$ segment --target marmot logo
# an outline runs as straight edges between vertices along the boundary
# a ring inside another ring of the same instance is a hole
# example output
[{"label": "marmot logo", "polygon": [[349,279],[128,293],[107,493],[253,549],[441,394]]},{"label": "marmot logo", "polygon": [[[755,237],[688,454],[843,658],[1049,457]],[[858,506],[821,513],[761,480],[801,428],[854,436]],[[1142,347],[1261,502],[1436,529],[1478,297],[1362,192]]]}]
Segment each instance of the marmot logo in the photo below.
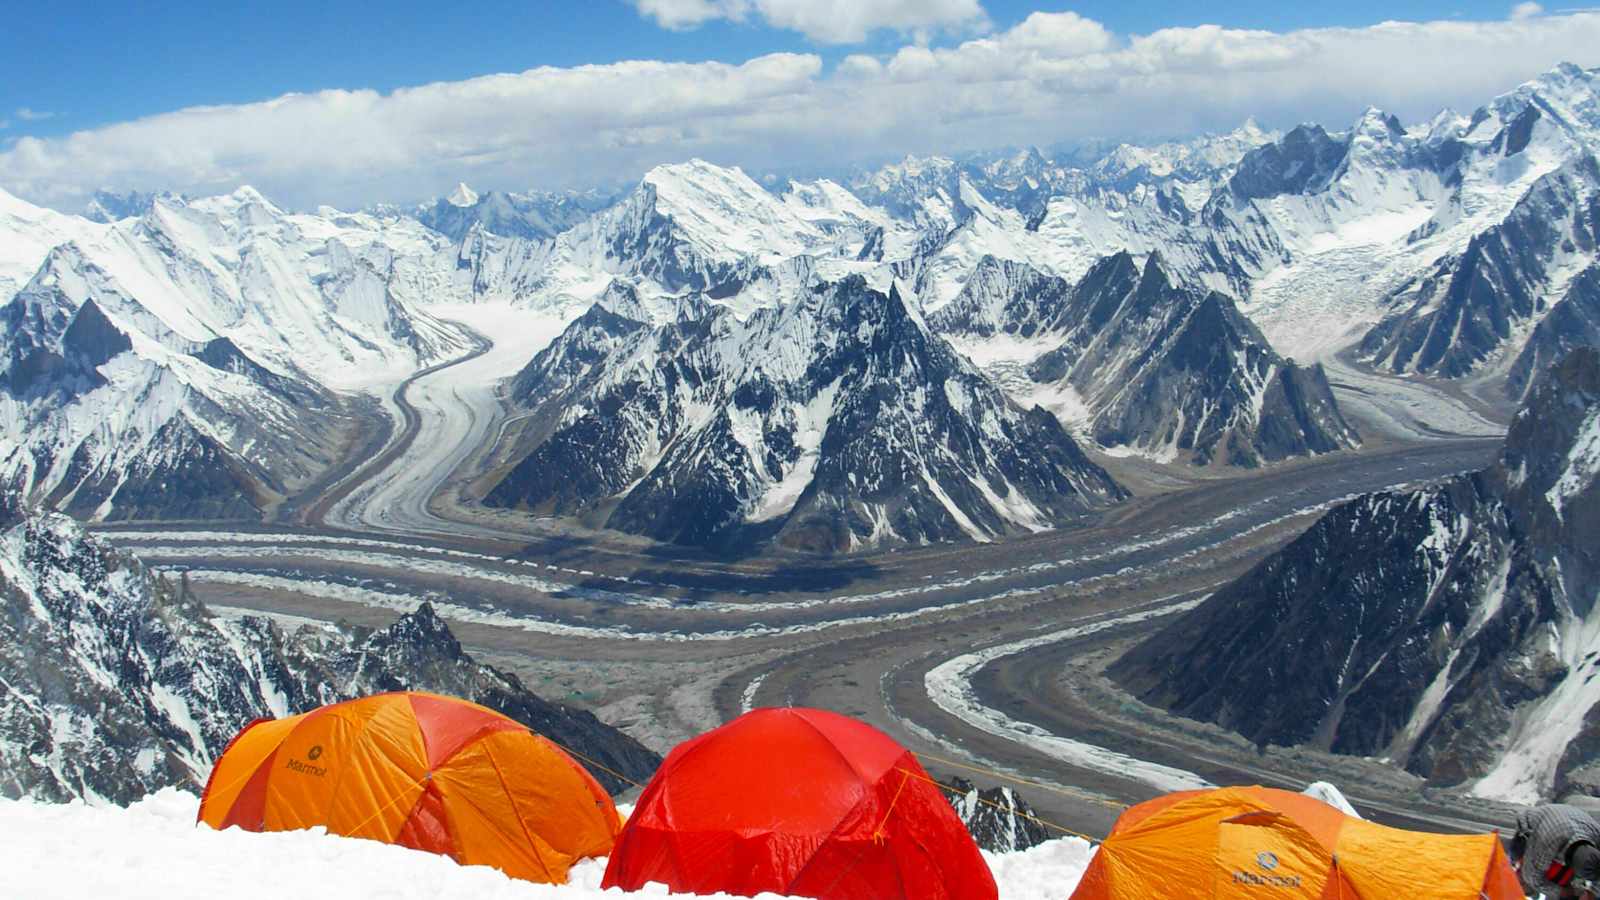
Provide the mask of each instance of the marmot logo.
[{"label": "marmot logo", "polygon": [[[1278,867],[1279,861],[1275,854],[1265,851],[1258,853],[1256,860],[1258,864],[1263,870],[1270,871]],[[315,759],[315,754],[311,758]]]},{"label": "marmot logo", "polygon": [[1300,875],[1263,875],[1241,871],[1234,871],[1232,875],[1233,884],[1251,887],[1278,887],[1299,889],[1303,883]]},{"label": "marmot logo", "polygon": [[323,754],[323,749],[321,745],[314,745],[307,751],[307,759],[315,761]]}]

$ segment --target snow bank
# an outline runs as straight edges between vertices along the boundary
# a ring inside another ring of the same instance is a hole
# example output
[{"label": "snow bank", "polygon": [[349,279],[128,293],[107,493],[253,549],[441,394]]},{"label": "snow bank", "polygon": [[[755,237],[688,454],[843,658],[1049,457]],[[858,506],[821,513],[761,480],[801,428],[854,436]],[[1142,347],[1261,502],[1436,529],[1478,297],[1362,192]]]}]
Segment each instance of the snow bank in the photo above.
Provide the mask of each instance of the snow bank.
[{"label": "snow bank", "polygon": [[1313,797],[1336,808],[1346,815],[1356,818],[1363,818],[1360,814],[1337,787],[1327,782],[1318,781],[1311,784],[1300,793]]},{"label": "snow bank", "polygon": [[[573,867],[569,885],[554,887],[513,880],[488,867],[463,867],[444,857],[376,842],[327,835],[321,830],[260,834],[195,827],[198,798],[169,788],[126,808],[0,800],[0,843],[8,860],[5,880],[7,896],[148,898],[152,900],[211,900],[224,891],[231,900],[250,900],[285,897],[418,898],[470,897],[474,900],[578,900],[632,896],[669,896],[661,887],[636,894],[599,888],[606,861],[590,860]],[[1001,900],[1038,900],[1067,896],[1082,874],[1092,853],[1086,841],[1065,838],[1013,854],[984,854],[999,881]]]}]

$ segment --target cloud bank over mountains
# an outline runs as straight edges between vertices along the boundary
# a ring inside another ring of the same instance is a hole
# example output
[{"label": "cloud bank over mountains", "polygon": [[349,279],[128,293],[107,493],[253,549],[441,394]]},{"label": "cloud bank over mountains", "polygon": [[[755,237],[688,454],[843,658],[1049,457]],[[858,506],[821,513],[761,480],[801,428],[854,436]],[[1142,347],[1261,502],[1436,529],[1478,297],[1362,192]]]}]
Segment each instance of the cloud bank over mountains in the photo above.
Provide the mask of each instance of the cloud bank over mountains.
[{"label": "cloud bank over mountains", "polygon": [[826,44],[860,43],[872,32],[886,29],[925,37],[935,31],[986,30],[988,17],[977,0],[630,0],[640,13],[663,27],[674,30],[687,30],[716,19],[743,22],[758,19],[773,27],[799,32],[813,41]]},{"label": "cloud bank over mountains", "polygon": [[[988,33],[976,2],[834,4],[862,11],[811,20],[813,5],[777,0],[638,0],[642,12],[676,28],[717,17],[755,16],[828,42],[887,27],[908,35],[908,42],[891,54],[854,54],[831,66],[815,54],[779,53],[739,63],[631,61],[493,75],[395,90],[329,90],[232,105],[194,107],[52,138],[20,137],[0,152],[0,187],[34,201],[74,210],[94,189],[218,192],[249,182],[289,206],[354,206],[441,194],[462,179],[486,188],[573,187],[632,176],[655,164],[697,156],[754,169],[857,161],[907,153],[952,152],[1095,137],[1152,138],[1231,128],[1250,115],[1278,128],[1308,119],[1339,126],[1373,103],[1412,121],[1501,92],[1560,61],[1600,63],[1600,13],[1528,14],[1493,22],[1438,21],[1277,32],[1200,25],[1126,37],[1075,13],[1035,13],[1011,29]],[[943,48],[918,42],[927,28],[967,28],[980,35]]]}]

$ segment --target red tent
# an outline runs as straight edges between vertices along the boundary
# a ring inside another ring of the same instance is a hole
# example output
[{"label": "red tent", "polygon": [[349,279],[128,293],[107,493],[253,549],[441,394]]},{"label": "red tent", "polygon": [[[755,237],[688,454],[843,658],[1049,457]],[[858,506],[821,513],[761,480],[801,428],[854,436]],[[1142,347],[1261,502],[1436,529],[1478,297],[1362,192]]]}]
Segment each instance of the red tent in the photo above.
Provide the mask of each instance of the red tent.
[{"label": "red tent", "polygon": [[807,709],[760,709],[680,745],[671,752],[641,796],[612,853],[602,886],[636,890],[651,882],[662,882],[675,892],[753,895],[764,891],[830,900],[944,900],[993,900],[998,890],[980,852],[955,812],[909,751],[871,726],[834,713]]}]

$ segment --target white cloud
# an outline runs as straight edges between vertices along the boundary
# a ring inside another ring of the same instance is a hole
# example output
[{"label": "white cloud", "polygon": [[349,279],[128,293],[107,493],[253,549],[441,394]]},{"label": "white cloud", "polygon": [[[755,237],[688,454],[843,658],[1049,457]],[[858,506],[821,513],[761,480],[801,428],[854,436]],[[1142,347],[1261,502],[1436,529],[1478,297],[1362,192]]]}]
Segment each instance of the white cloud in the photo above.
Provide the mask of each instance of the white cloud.
[{"label": "white cloud", "polygon": [[54,117],[56,113],[44,111],[36,111],[26,107],[19,107],[15,112],[16,117],[23,121],[35,121],[48,119]]},{"label": "white cloud", "polygon": [[748,8],[747,0],[632,0],[641,14],[652,19],[660,26],[673,30],[682,30],[696,27],[709,20],[722,19],[742,21]]},{"label": "white cloud", "polygon": [[1540,15],[1545,11],[1542,5],[1536,2],[1521,2],[1512,7],[1510,14],[1510,18],[1514,21],[1519,21],[1528,19]]},{"label": "white cloud", "polygon": [[575,185],[635,178],[649,165],[696,156],[753,168],[823,165],[911,152],[947,152],[1086,137],[1161,137],[1234,127],[1251,114],[1276,127],[1312,119],[1339,129],[1372,103],[1414,122],[1446,105],[1469,109],[1564,60],[1590,65],[1600,60],[1600,14],[1542,15],[1517,21],[1404,23],[1280,33],[1203,26],[1121,38],[1087,17],[1038,13],[1014,28],[947,47],[907,46],[887,55],[850,55],[829,72],[814,54],[771,54],[742,64],[637,62],[534,70],[394,91],[323,91],[250,104],[192,108],[57,137],[24,137],[0,149],[0,186],[37,201],[74,209],[95,188],[217,192],[250,182],[282,202],[303,208],[326,202],[347,207],[445,193],[461,179],[481,189]]},{"label": "white cloud", "polygon": [[833,44],[858,43],[865,40],[872,31],[890,29],[905,33],[977,28],[986,24],[987,18],[978,0],[754,0],[766,22],[776,27],[797,31],[816,41]]},{"label": "white cloud", "polygon": [[932,31],[982,28],[988,20],[979,0],[631,0],[641,14],[672,30],[690,29],[712,20],[745,21],[753,9],[770,26],[798,32],[815,41],[831,44],[860,43],[872,32],[882,29],[925,34]]}]

